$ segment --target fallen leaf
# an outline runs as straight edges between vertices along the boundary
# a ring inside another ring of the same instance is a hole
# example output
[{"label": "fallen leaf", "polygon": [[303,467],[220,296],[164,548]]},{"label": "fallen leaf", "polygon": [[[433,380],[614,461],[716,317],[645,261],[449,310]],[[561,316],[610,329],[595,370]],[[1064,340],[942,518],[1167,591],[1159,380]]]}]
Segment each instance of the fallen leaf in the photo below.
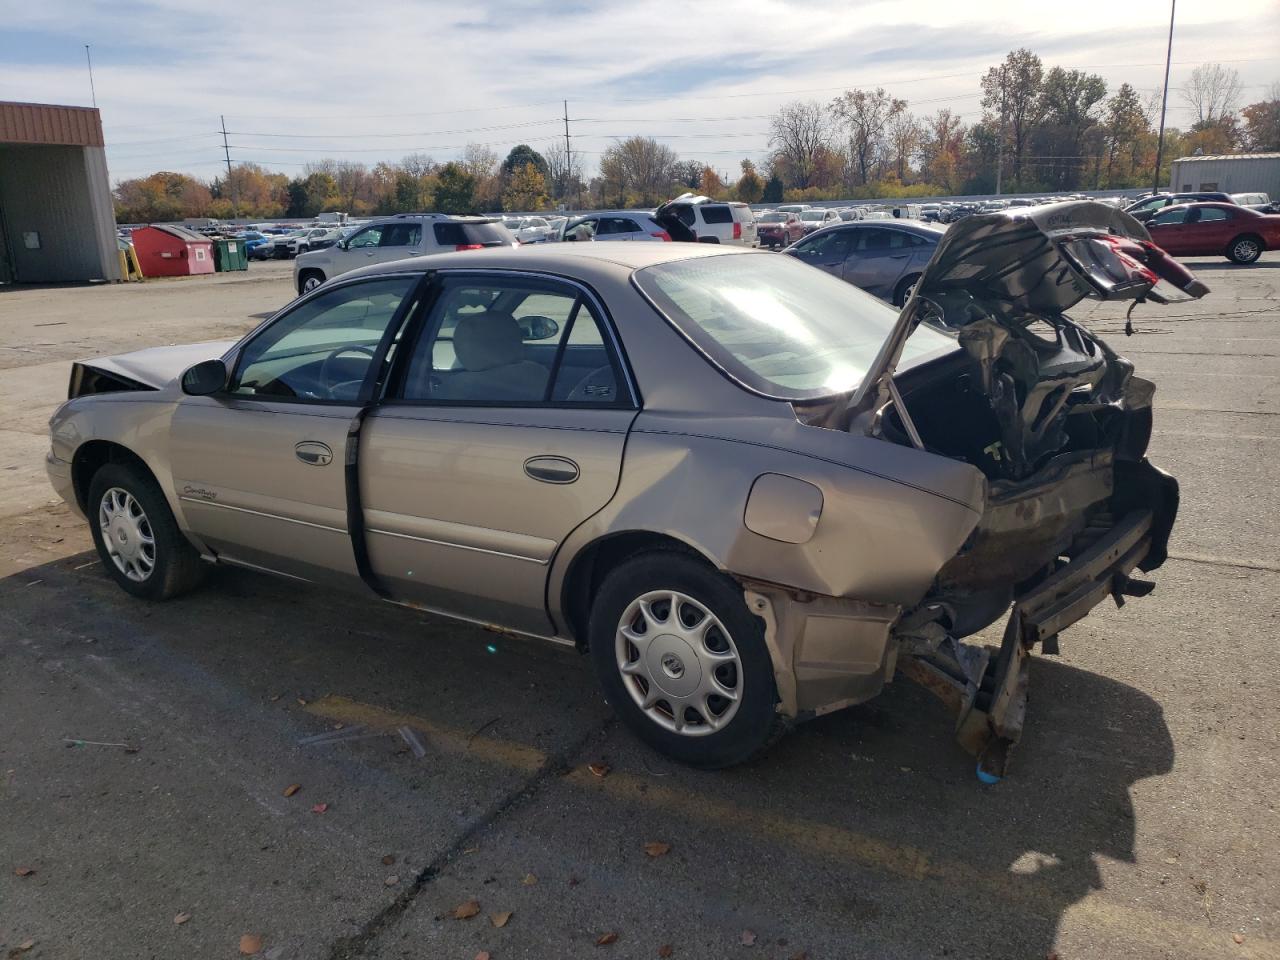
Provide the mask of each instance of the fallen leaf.
[{"label": "fallen leaf", "polygon": [[673,954],[673,947],[669,944],[665,944],[659,947],[657,954],[659,958],[670,958]]},{"label": "fallen leaf", "polygon": [[288,786],[283,790],[283,797],[291,797],[297,793],[301,789],[301,785],[296,783]]},{"label": "fallen leaf", "polygon": [[464,920],[469,919],[479,914],[481,909],[479,902],[476,900],[470,900],[456,907],[453,913],[454,919]]},{"label": "fallen leaf", "polygon": [[34,946],[36,941],[33,939],[28,939],[18,944],[10,953],[10,957],[18,953],[24,953],[31,950]]},{"label": "fallen leaf", "polygon": [[481,951],[475,955],[474,960],[491,960],[491,954],[487,951]]},{"label": "fallen leaf", "polygon": [[615,943],[618,939],[619,935],[615,932],[607,932],[599,937],[596,942],[596,946],[606,946]]},{"label": "fallen leaf", "polygon": [[173,923],[176,925],[181,925],[187,923],[191,918],[193,914],[183,911],[185,912],[178,912],[173,919]]},{"label": "fallen leaf", "polygon": [[383,857],[381,861],[383,865],[389,866],[394,864],[396,859],[394,855],[388,854]]},{"label": "fallen leaf", "polygon": [[259,934],[245,934],[240,938],[239,947],[239,954],[247,956],[255,955],[261,951],[263,944],[263,937]]},{"label": "fallen leaf", "polygon": [[1236,933],[1232,935],[1233,941],[1237,944],[1244,944],[1245,938],[1241,933]]},{"label": "fallen leaf", "polygon": [[384,885],[389,887],[397,885],[399,883],[399,879],[398,875],[390,875],[384,879]]},{"label": "fallen leaf", "polygon": [[308,702],[307,700],[301,697],[297,697],[296,702],[301,706],[306,706]]},{"label": "fallen leaf", "polygon": [[506,926],[513,914],[512,910],[498,913],[491,914],[490,918],[492,925],[496,928],[501,928]]},{"label": "fallen leaf", "polygon": [[317,814],[322,814],[326,812],[329,804],[322,802],[313,805],[310,812]]},{"label": "fallen leaf", "polygon": [[757,935],[755,932],[748,929],[743,931],[740,939],[743,946],[751,946],[755,945],[757,939]]},{"label": "fallen leaf", "polygon": [[469,855],[478,852],[480,848],[479,846],[472,846],[462,851],[462,855]]},{"label": "fallen leaf", "polygon": [[645,852],[649,857],[654,858],[660,857],[665,855],[670,851],[671,847],[669,843],[653,841],[645,843],[643,848]]},{"label": "fallen leaf", "polygon": [[35,869],[27,866],[20,866],[14,869],[14,874],[19,877],[26,877],[32,875],[36,872]]},{"label": "fallen leaf", "polygon": [[269,697],[269,701],[275,702],[280,700],[282,696],[281,694],[276,694]]},{"label": "fallen leaf", "polygon": [[523,885],[530,886],[534,885],[538,882],[536,876],[531,873],[525,875],[522,881]]},{"label": "fallen leaf", "polygon": [[610,765],[603,763],[592,763],[587,765],[590,773],[599,778],[603,778],[609,774],[611,770]]}]

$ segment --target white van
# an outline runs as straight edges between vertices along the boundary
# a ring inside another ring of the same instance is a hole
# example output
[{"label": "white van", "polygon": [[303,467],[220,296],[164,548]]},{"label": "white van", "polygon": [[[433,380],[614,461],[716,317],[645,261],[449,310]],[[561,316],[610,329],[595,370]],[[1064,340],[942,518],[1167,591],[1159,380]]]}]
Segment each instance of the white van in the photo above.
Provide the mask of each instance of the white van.
[{"label": "white van", "polygon": [[676,240],[739,245],[753,247],[759,244],[754,216],[749,206],[742,202],[714,201],[706,197],[686,193],[656,208],[654,219]]}]

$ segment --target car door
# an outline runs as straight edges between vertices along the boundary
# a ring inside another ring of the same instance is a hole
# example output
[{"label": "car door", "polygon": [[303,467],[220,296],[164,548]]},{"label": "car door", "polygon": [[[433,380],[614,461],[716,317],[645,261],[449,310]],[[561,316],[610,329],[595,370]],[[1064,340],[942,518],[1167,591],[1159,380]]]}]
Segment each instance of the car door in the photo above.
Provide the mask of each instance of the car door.
[{"label": "car door", "polygon": [[883,299],[891,300],[898,282],[904,274],[911,255],[907,233],[890,227],[869,226],[856,228],[856,240],[843,264],[842,276],[846,281]]},{"label": "car door", "polygon": [[1184,206],[1177,206],[1157,213],[1146,225],[1153,242],[1169,253],[1176,254],[1194,253],[1194,237],[1189,234],[1190,226],[1187,222],[1192,208]]},{"label": "car door", "polygon": [[367,420],[361,437],[360,481],[369,558],[373,571],[394,598],[455,615],[539,635],[551,633],[545,593],[550,562],[568,533],[608,503],[618,483],[626,436],[637,404],[599,304],[583,289],[566,281],[497,272],[447,272],[411,349],[402,354],[387,399]]},{"label": "car door", "polygon": [[344,451],[349,427],[358,410],[381,345],[397,331],[422,275],[404,273],[344,283],[303,299],[254,334],[239,351],[227,390],[210,396],[184,397],[177,405],[170,424],[171,469],[180,506],[189,528],[224,560],[319,582],[354,582],[358,576],[348,533]]},{"label": "car door", "polygon": [[596,239],[615,241],[634,241],[642,232],[638,225],[630,219],[625,217],[614,217],[602,216],[599,221],[599,225],[596,235]]},{"label": "car door", "polygon": [[1222,207],[1212,206],[1191,207],[1186,229],[1188,233],[1188,243],[1194,245],[1195,252],[1202,254],[1219,254],[1225,252],[1229,243],[1233,238],[1237,227],[1234,211]]},{"label": "car door", "polygon": [[837,276],[841,276],[843,265],[854,240],[854,228],[815,232],[795,245],[789,252],[804,262]]}]

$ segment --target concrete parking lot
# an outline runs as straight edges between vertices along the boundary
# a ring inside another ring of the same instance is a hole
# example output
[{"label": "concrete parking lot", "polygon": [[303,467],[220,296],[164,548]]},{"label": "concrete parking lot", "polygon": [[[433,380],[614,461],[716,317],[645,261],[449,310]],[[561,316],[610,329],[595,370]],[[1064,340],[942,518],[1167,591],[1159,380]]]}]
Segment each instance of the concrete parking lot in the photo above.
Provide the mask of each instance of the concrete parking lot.
[{"label": "concrete parking lot", "polygon": [[1124,338],[1122,307],[1076,311],[1158,383],[1152,457],[1182,481],[1182,513],[1155,595],[1117,610],[1104,606],[1062,638],[1062,656],[1034,658],[1027,730],[1004,783],[984,788],[952,738],[945,710],[903,679],[872,703],[806,724],[749,766],[712,774],[681,768],[646,750],[610,719],[585,658],[382,604],[229,569],[183,600],[154,606],[127,598],[100,570],[84,523],[55,501],[43,477],[46,417],[64,394],[69,360],[159,344],[236,337],[291,298],[288,264],[254,264],[249,274],[117,286],[0,290],[0,743],[0,952],[27,958],[237,957],[242,943],[271,958],[801,958],[1280,958],[1280,666],[1280,499],[1275,478],[1280,429],[1280,253],[1247,268],[1214,259],[1189,262],[1213,290],[1202,303],[1135,311],[1136,336]]}]

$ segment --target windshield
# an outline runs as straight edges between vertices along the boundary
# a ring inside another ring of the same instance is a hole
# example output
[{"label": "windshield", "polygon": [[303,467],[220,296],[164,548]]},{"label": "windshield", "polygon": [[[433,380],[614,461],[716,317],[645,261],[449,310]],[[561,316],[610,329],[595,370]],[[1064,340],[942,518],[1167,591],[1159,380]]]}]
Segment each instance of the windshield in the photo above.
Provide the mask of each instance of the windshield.
[{"label": "windshield", "polygon": [[801,219],[808,221],[820,221],[826,217],[826,211],[820,210],[813,210],[811,211],[803,211],[800,215]]},{"label": "windshield", "polygon": [[774,213],[766,214],[760,217],[758,222],[769,223],[775,223],[786,222],[787,218],[787,214]]},{"label": "windshield", "polygon": [[[845,282],[788,257],[740,254],[693,258],[639,269],[634,277],[636,285],[678,329],[733,378],[756,392],[786,400],[810,399],[856,390],[896,321],[898,313],[882,301]],[[931,328],[919,326],[907,342],[899,368],[958,348],[952,338]]]}]

